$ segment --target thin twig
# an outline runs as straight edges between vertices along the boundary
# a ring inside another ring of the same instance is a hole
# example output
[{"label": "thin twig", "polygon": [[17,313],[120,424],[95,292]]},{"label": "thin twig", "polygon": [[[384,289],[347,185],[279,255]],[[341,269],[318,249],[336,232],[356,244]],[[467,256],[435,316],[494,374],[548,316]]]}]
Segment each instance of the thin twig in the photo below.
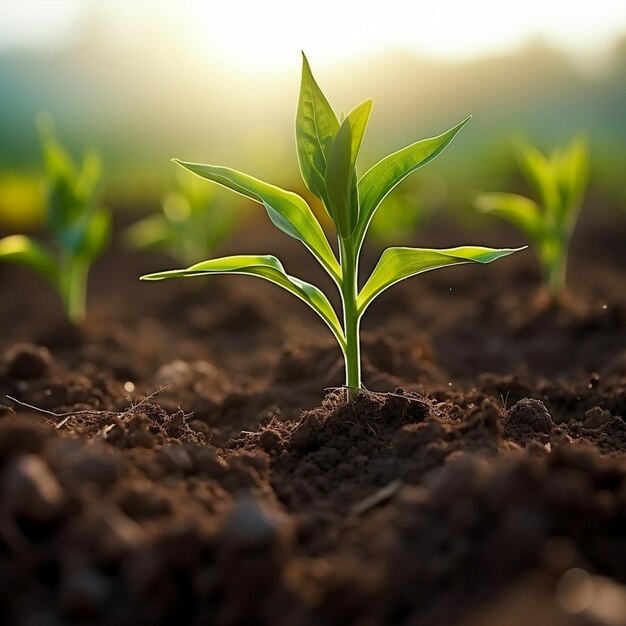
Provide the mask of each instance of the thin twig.
[{"label": "thin twig", "polygon": [[[118,412],[114,411],[102,411],[95,409],[88,409],[76,411],[60,412],[50,411],[25,402],[6,394],[6,398],[17,404],[38,412],[47,415],[57,418],[65,418],[56,424],[57,429],[62,428],[69,420],[72,417],[84,415],[91,415],[95,413],[109,413],[115,415],[120,415],[127,411]],[[136,409],[160,393],[167,389],[170,385],[166,385],[149,394],[134,405],[132,403],[128,410],[134,410]]]},{"label": "thin twig", "polygon": [[[19,400],[7,394],[6,393],[6,398],[22,406],[29,408],[38,412],[42,413],[56,417],[62,417],[69,414],[67,413],[56,413],[27,403]],[[69,412],[70,416],[75,413]]]}]

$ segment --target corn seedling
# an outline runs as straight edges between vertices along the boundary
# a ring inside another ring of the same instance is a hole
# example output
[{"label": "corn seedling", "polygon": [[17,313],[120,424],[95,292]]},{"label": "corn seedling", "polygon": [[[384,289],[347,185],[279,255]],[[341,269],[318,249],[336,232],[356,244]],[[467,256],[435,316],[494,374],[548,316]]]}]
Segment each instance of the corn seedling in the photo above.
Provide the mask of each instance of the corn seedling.
[{"label": "corn seedling", "polygon": [[31,237],[23,235],[13,235],[0,239],[0,261],[19,264],[29,267],[47,280],[59,293],[69,319],[75,323],[80,323],[85,315],[87,279],[92,263],[103,251],[108,244],[111,227],[110,212],[97,204],[102,171],[101,160],[97,152],[91,151],[86,152],[79,170],[55,135],[53,123],[49,116],[41,115],[37,120],[42,143],[45,173],[46,215],[47,227],[57,252],[51,253],[47,247]]},{"label": "corn seedling", "polygon": [[185,269],[154,273],[141,277],[148,281],[220,273],[244,274],[261,277],[282,287],[308,304],[327,324],[343,352],[345,364],[345,381],[351,398],[361,389],[360,321],[365,311],[377,296],[393,284],[422,272],[446,266],[473,262],[488,263],[516,251],[512,249],[496,249],[481,247],[459,247],[448,249],[426,249],[395,247],[386,249],[364,286],[359,289],[358,278],[359,256],[371,219],[387,194],[407,176],[439,155],[467,122],[469,117],[441,135],[416,142],[384,158],[359,178],[357,174],[356,162],[373,101],[367,100],[339,120],[316,82],[304,56],[301,87],[296,117],[296,143],[301,174],[308,189],[321,200],[336,229],[339,253],[337,257],[312,210],[300,196],[226,167],[174,161],[197,175],[224,186],[262,204],[276,227],[304,244],[338,286],[342,304],[342,322],[325,294],[317,287],[288,274],[279,260],[273,255],[248,255],[224,257],[201,262]]},{"label": "corn seedling", "polygon": [[568,252],[572,234],[576,225],[588,179],[589,159],[586,143],[581,138],[574,138],[565,150],[555,149],[548,158],[524,140],[518,140],[516,147],[516,155],[520,169],[528,185],[537,194],[538,202],[520,195],[505,193],[491,193],[480,195],[475,202],[478,211],[495,215],[509,222],[523,232],[533,244],[541,264],[543,284],[553,298],[565,289]]},{"label": "corn seedling", "polygon": [[209,256],[230,236],[240,216],[239,212],[216,202],[214,189],[183,170],[177,170],[177,188],[164,198],[160,213],[146,217],[129,227],[125,234],[128,245],[132,250],[151,249],[162,250],[182,264],[189,265]]}]

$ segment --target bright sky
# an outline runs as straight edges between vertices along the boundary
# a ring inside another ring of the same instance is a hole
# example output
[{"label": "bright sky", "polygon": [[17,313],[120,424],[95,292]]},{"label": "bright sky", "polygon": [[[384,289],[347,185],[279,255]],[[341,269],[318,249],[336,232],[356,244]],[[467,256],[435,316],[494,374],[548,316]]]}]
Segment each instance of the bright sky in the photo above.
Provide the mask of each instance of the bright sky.
[{"label": "bright sky", "polygon": [[541,37],[580,57],[601,57],[626,30],[626,2],[622,0],[242,0],[123,1],[119,0],[0,0],[0,50],[18,47],[48,49],[74,42],[88,24],[98,23],[100,32],[115,42],[134,41],[152,34],[151,44],[166,52],[169,46],[191,46],[199,53],[231,64],[237,69],[280,70],[299,64],[299,50],[304,49],[317,64],[335,61],[388,49],[409,49],[435,58],[452,60],[465,59],[513,49],[533,38]]}]

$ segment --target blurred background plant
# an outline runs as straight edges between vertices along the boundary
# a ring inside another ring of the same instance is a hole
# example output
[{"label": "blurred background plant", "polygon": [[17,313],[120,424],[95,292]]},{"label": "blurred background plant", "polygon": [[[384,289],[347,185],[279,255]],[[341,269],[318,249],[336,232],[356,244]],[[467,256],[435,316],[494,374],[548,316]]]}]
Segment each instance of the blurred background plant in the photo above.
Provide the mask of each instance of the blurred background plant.
[{"label": "blurred background plant", "polygon": [[216,192],[212,186],[204,184],[200,178],[177,168],[176,173],[176,189],[166,195],[162,203],[160,212],[146,217],[135,223],[126,230],[125,235],[126,242],[132,250],[155,249],[163,251],[182,264],[190,265],[212,256],[215,250],[230,237],[236,226],[243,218],[242,208],[233,201],[224,203],[216,200]]},{"label": "blurred background plant", "polygon": [[447,188],[443,177],[437,173],[420,172],[416,182],[409,180],[405,181],[401,187],[393,190],[384,201],[383,207],[374,216],[369,228],[369,233],[375,243],[385,246],[392,242],[397,245],[408,243],[419,229],[441,209],[445,206],[447,198]]},{"label": "blurred background plant", "polygon": [[589,176],[589,155],[586,142],[580,137],[573,138],[565,148],[556,148],[546,157],[523,137],[515,139],[515,151],[520,170],[528,186],[537,197],[537,202],[524,196],[512,193],[489,193],[480,195],[476,200],[476,207],[481,212],[494,215],[507,221],[520,230],[529,238],[540,261],[543,286],[553,298],[565,290],[569,246],[579,215]]},{"label": "blurred background plant", "polygon": [[102,254],[109,242],[111,231],[111,216],[109,210],[99,204],[102,179],[102,163],[99,153],[92,149],[86,151],[79,168],[56,136],[52,116],[42,113],[36,118],[42,147],[45,176],[43,182],[46,227],[55,249],[54,253],[49,252],[47,247],[34,238],[16,234],[0,239],[0,262],[7,262],[26,266],[39,274],[56,288],[60,295],[68,318],[75,323],[80,323],[85,318],[88,275],[93,261]]}]

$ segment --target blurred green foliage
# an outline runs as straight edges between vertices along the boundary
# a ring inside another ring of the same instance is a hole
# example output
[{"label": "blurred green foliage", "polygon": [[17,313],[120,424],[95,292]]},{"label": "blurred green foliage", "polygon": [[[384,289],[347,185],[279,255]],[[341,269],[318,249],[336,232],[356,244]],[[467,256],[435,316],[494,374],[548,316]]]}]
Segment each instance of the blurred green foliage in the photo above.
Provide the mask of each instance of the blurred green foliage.
[{"label": "blurred green foliage", "polygon": [[410,242],[414,234],[421,227],[443,207],[448,196],[448,190],[444,179],[439,173],[423,171],[420,175],[415,177],[415,181],[407,180],[403,186],[392,191],[384,201],[382,207],[374,216],[370,225],[370,234],[376,244],[385,245],[393,241],[397,244]]},{"label": "blurred green foliage", "polygon": [[125,240],[132,250],[149,249],[162,250],[181,263],[189,265],[211,256],[219,245],[226,241],[243,217],[241,206],[234,203],[222,203],[216,200],[216,193],[214,187],[204,184],[201,179],[177,168],[176,175],[176,189],[166,195],[162,203],[160,212],[146,217],[126,229]]},{"label": "blurred green foliage", "polygon": [[589,165],[589,155],[586,143],[582,138],[573,138],[565,149],[556,148],[546,157],[522,137],[516,140],[516,155],[520,170],[528,186],[537,197],[537,202],[521,195],[510,193],[492,193],[479,195],[475,203],[479,211],[497,216],[508,221],[524,233],[532,242],[541,264],[543,283],[551,295],[555,296],[565,289],[568,252],[571,237],[575,227],[588,181]]},{"label": "blurred green foliage", "polygon": [[22,235],[11,235],[0,240],[0,261],[23,265],[33,270],[50,282],[59,293],[69,319],[75,323],[81,322],[85,316],[87,280],[92,263],[104,250],[109,242],[111,231],[111,213],[99,204],[102,178],[102,162],[99,154],[94,150],[87,150],[80,165],[76,164],[56,136],[52,119],[48,114],[40,114],[37,119],[42,149],[45,174],[44,180],[45,218],[48,232],[56,251],[52,253],[36,239]]}]

